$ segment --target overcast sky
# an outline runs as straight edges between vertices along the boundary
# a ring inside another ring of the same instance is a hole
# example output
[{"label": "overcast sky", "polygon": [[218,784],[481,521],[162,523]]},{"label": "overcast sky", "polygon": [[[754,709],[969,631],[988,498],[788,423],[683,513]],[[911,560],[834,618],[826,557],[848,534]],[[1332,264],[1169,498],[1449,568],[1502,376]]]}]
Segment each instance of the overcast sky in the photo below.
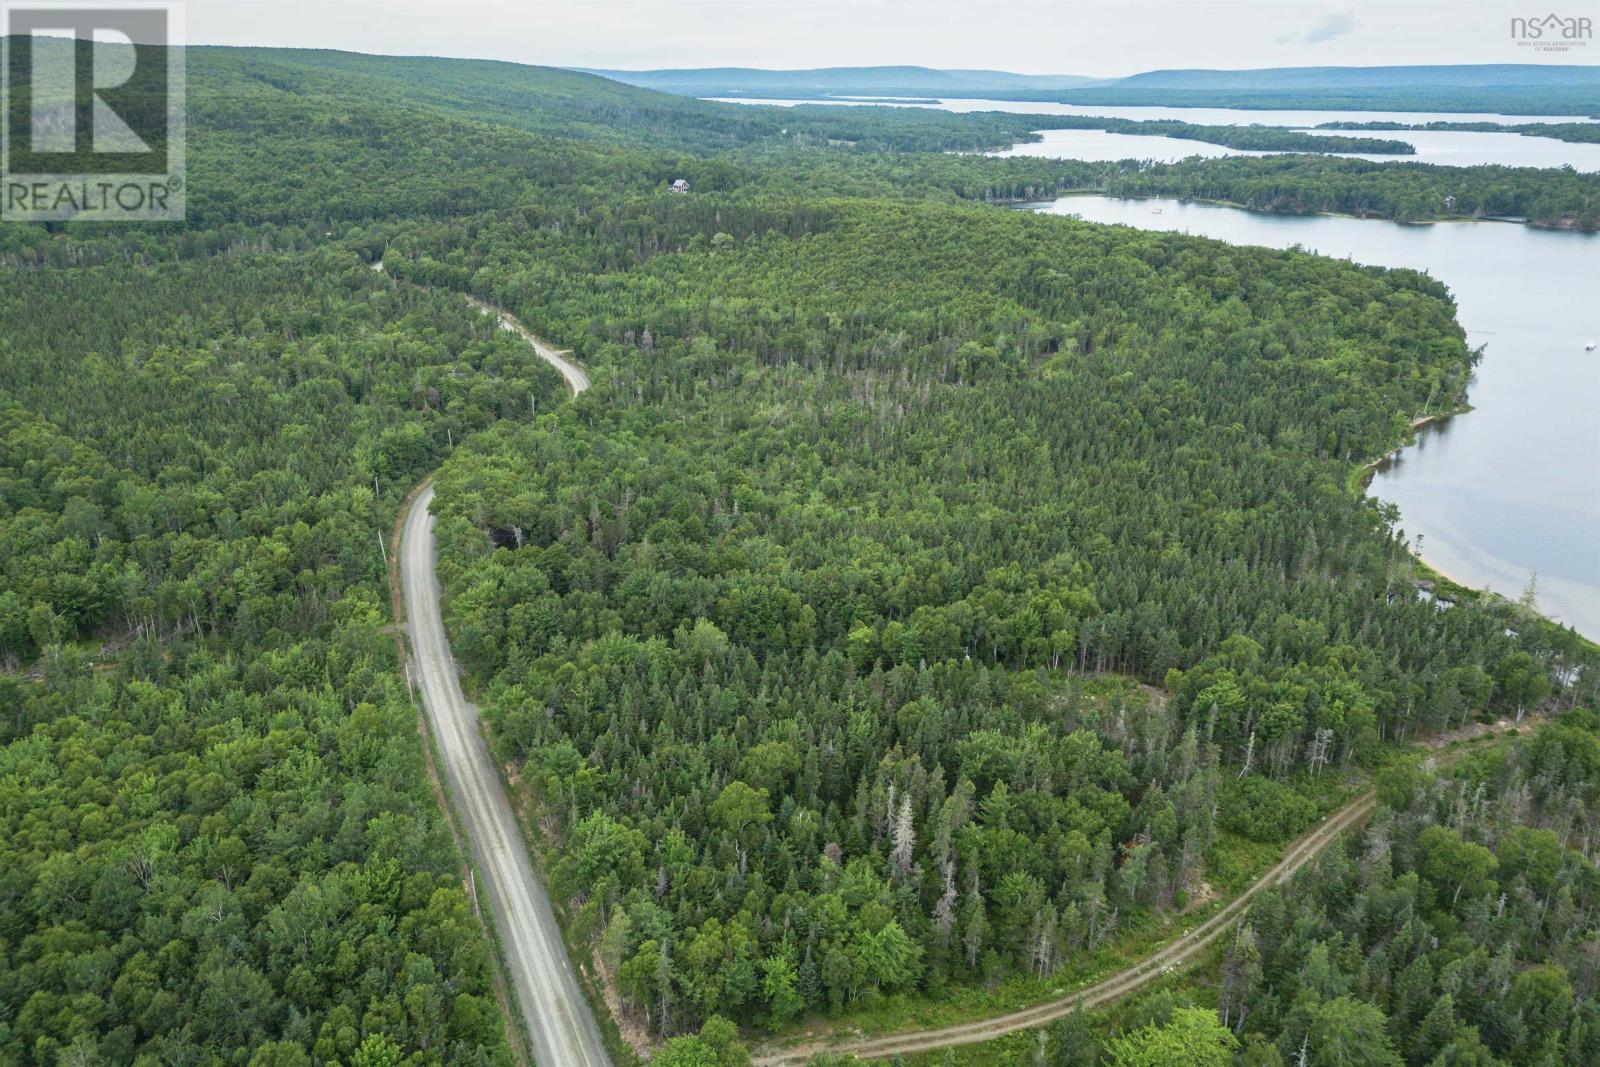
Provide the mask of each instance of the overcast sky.
[{"label": "overcast sky", "polygon": [[633,68],[735,65],[790,68],[841,65],[902,64],[1113,76],[1166,67],[1246,67],[1405,63],[1600,62],[1600,40],[1567,57],[1542,57],[1512,45],[1507,28],[1512,14],[1590,15],[1600,20],[1600,0],[1396,0],[1347,4],[1300,0],[1191,0],[1187,2],[1015,0],[568,0],[188,0],[188,30],[191,43],[327,47],[369,52],[490,58],[549,65]]}]

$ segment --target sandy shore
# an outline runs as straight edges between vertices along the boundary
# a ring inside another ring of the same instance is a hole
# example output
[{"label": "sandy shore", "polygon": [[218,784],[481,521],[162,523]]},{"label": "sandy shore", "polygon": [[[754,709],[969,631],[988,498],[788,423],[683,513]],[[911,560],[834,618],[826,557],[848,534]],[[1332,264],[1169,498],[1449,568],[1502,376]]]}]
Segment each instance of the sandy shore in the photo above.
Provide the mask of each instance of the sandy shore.
[{"label": "sandy shore", "polygon": [[1421,554],[1413,550],[1411,554],[1417,561],[1435,574],[1465,589],[1483,592],[1485,587],[1477,587],[1463,580],[1434,563]]}]

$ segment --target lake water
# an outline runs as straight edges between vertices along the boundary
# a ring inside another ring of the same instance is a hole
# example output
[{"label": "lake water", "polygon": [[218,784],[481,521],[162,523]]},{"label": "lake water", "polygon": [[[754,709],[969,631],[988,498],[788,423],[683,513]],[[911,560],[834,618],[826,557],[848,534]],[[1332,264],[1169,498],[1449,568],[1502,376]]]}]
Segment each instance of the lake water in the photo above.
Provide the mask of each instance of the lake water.
[{"label": "lake water", "polygon": [[[838,99],[796,100],[721,98],[722,102],[787,106],[801,104],[866,105],[935,107],[954,112],[998,111],[1021,114],[1104,116],[1142,120],[1177,120],[1206,125],[1265,125],[1307,128],[1331,121],[1392,121],[1419,124],[1435,121],[1534,122],[1594,122],[1585,116],[1550,117],[1462,113],[1407,112],[1364,112],[1070,105],[1057,103],[984,100],[944,100],[932,103]],[[1404,161],[1459,166],[1490,164],[1524,167],[1570,167],[1583,172],[1600,172],[1600,144],[1577,144],[1508,132],[1409,131],[1311,131],[1320,134],[1408,141],[1418,149],[1414,155],[1401,156],[1353,152],[1349,156],[1383,162]],[[994,155],[1112,161],[1131,158],[1173,163],[1183,158],[1273,154],[1156,136],[1107,133],[1099,130],[1044,130],[1040,142],[1020,144]]]},{"label": "lake water", "polygon": [[[1512,133],[1486,133],[1455,131],[1309,131],[1314,134],[1404,140],[1417,148],[1415,154],[1333,153],[1325,154],[1383,162],[1413,162],[1455,166],[1494,164],[1519,167],[1553,168],[1567,166],[1586,173],[1600,172],[1600,144],[1569,143],[1543,137],[1530,137]],[[1039,142],[1021,143],[991,155],[1002,157],[1033,157],[1111,161],[1133,158],[1168,163],[1191,157],[1253,156],[1279,154],[1235,149],[1207,143],[1156,136],[1109,133],[1095,130],[1041,130]]]},{"label": "lake water", "polygon": [[1470,344],[1486,348],[1468,395],[1475,410],[1421,430],[1418,441],[1373,477],[1371,493],[1400,507],[1401,525],[1431,564],[1466,585],[1517,598],[1536,572],[1540,610],[1600,640],[1600,350],[1586,353],[1584,345],[1600,336],[1600,235],[1541,230],[1505,223],[1449,223],[1418,225],[1327,217],[1287,217],[1169,199],[1129,200],[1077,195],[1034,207],[1043,212],[1276,248],[1294,246],[1368,264],[1424,270],[1450,286]]}]

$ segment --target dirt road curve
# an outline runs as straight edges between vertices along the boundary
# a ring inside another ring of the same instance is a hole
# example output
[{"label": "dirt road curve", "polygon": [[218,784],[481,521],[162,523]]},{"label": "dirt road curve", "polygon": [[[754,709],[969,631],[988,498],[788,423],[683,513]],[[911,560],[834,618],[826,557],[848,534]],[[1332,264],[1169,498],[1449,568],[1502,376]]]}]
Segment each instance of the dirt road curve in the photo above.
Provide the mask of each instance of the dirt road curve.
[{"label": "dirt road curve", "polygon": [[466,301],[485,313],[495,315],[501,329],[515,334],[532,346],[539,356],[556,368],[562,375],[574,396],[590,388],[590,380],[583,369],[565,357],[571,353],[551,347],[531,333],[516,319],[508,313],[474,297],[468,296]]},{"label": "dirt road curve", "polygon": [[[539,356],[558,370],[562,375],[574,396],[588,389],[591,383],[585,371],[579,366],[567,358],[570,352],[553,348],[531,333],[513,316],[503,309],[467,294],[463,294],[466,301],[481,312],[494,315],[501,329],[515,334],[529,344]],[[384,260],[380,259],[371,264],[371,270],[385,274]]]},{"label": "dirt road curve", "polygon": [[886,1058],[987,1041],[1013,1032],[1044,1026],[1072,1012],[1081,1003],[1086,1010],[1102,1006],[1134,991],[1166,971],[1185,965],[1230,929],[1258,893],[1289,878],[1342,833],[1368,817],[1377,803],[1375,796],[1370,790],[1329,816],[1317,828],[1293,844],[1280,862],[1227,906],[1199,926],[1124,971],[1059,999],[1009,1014],[936,1030],[903,1033],[866,1038],[839,1037],[757,1052],[754,1058],[755,1067],[779,1067],[803,1064],[819,1052],[848,1053],[862,1059]]},{"label": "dirt road curve", "polygon": [[[537,1065],[541,1067],[611,1067],[595,1020],[574,976],[547,894],[528,859],[523,838],[478,725],[476,709],[464,697],[442,622],[431,505],[433,490],[430,484],[418,494],[404,519],[398,560],[412,650],[411,665],[435,736],[454,806],[471,845],[479,878],[477,890],[490,906]],[[519,333],[562,373],[575,394],[589,386],[584,371],[535,339],[501,311],[484,308],[500,316],[501,327]]]}]

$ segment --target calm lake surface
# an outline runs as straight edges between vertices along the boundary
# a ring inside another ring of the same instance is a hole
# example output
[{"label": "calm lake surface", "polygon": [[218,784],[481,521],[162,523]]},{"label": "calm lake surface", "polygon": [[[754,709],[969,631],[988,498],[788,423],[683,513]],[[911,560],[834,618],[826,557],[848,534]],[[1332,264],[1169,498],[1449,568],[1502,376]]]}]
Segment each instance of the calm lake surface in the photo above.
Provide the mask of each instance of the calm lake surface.
[{"label": "calm lake surface", "polygon": [[[792,106],[798,104],[921,106],[956,112],[995,111],[1024,114],[1106,116],[1141,120],[1176,120],[1209,125],[1265,125],[1307,128],[1331,121],[1392,121],[1417,124],[1439,121],[1500,122],[1591,122],[1587,117],[1520,116],[1497,114],[1416,112],[1368,112],[1070,105],[1057,103],[984,100],[943,100],[935,103],[881,100],[786,100],[719,97],[722,102]],[[1600,172],[1600,144],[1577,144],[1509,132],[1408,131],[1311,131],[1317,134],[1404,140],[1416,146],[1416,154],[1405,156],[1364,153],[1337,154],[1383,162],[1404,161],[1459,166],[1490,164],[1525,167],[1571,167],[1582,172]],[[1094,130],[1044,130],[1040,142],[1020,144],[994,155],[1110,161],[1133,158],[1172,163],[1184,158],[1274,154],[1156,136],[1117,134]]]},{"label": "calm lake surface", "polygon": [[[1412,162],[1454,166],[1494,164],[1519,167],[1554,168],[1568,165],[1581,172],[1600,172],[1600,144],[1570,143],[1544,137],[1531,137],[1513,133],[1487,133],[1456,131],[1333,131],[1307,130],[1314,135],[1402,140],[1415,146],[1415,154],[1333,153],[1325,154],[1384,162]],[[1111,161],[1130,158],[1172,162],[1191,157],[1254,156],[1282,153],[1240,150],[1201,142],[1156,136],[1120,134],[1093,130],[1040,130],[1041,141],[1016,144],[1009,149],[991,154],[1000,157],[1036,157]]]},{"label": "calm lake surface", "polygon": [[1541,611],[1600,639],[1600,350],[1586,353],[1584,345],[1600,335],[1600,235],[1548,231],[1501,223],[1445,223],[1421,226],[1328,217],[1283,217],[1169,199],[1130,200],[1075,195],[1034,207],[1041,212],[1278,248],[1296,245],[1322,254],[1369,264],[1423,270],[1450,286],[1470,344],[1486,350],[1468,394],[1475,410],[1426,429],[1372,480],[1371,493],[1400,507],[1402,527],[1432,565],[1467,585],[1517,597],[1536,573]]}]

